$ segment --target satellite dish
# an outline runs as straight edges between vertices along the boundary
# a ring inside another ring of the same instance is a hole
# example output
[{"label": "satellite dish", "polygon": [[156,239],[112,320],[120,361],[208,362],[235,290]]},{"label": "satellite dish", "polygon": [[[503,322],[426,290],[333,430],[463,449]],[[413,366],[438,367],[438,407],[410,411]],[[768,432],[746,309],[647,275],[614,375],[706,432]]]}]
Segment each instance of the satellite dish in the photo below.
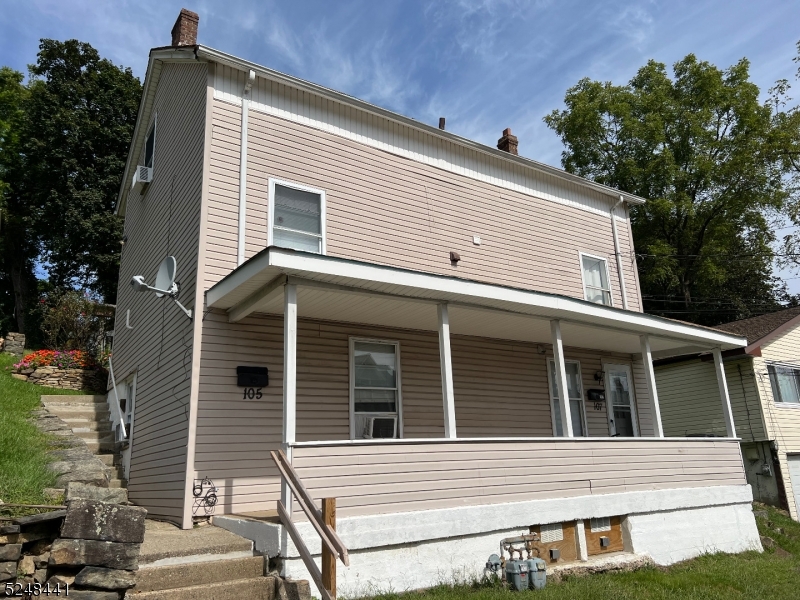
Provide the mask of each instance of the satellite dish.
[{"label": "satellite dish", "polygon": [[[158,290],[163,290],[172,293],[176,274],[176,261],[174,256],[167,256],[161,263],[158,270],[154,287]],[[162,297],[166,294],[156,291],[156,297]]]}]

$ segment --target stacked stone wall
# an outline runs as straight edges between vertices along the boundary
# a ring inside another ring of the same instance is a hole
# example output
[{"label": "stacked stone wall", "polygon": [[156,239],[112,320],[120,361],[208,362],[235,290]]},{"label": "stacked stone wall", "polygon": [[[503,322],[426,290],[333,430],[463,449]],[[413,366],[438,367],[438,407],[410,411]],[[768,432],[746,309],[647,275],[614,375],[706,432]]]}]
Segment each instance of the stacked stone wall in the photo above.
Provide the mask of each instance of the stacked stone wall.
[{"label": "stacked stone wall", "polygon": [[55,367],[47,366],[34,369],[25,369],[18,373],[11,374],[16,378],[38,385],[55,388],[73,390],[84,390],[95,391],[104,393],[106,391],[107,377],[106,372],[95,369],[62,369]]}]

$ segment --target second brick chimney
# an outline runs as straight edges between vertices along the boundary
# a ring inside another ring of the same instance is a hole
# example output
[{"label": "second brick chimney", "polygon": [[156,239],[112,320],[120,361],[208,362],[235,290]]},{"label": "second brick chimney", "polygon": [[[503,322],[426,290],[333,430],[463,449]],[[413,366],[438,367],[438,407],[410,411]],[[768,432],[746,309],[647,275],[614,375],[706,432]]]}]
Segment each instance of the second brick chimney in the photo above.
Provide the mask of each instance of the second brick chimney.
[{"label": "second brick chimney", "polygon": [[188,46],[193,46],[197,44],[197,36],[199,20],[199,15],[184,8],[181,11],[171,31],[173,47]]},{"label": "second brick chimney", "polygon": [[518,138],[513,135],[510,128],[506,128],[503,132],[503,136],[498,140],[497,147],[499,149],[510,153],[511,154],[518,155]]}]

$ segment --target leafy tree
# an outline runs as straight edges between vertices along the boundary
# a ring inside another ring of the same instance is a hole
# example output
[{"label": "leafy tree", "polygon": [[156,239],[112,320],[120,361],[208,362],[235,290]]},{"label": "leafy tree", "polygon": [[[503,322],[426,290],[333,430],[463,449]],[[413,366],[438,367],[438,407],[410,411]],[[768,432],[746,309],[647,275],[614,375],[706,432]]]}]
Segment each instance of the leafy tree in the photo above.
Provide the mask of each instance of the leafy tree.
[{"label": "leafy tree", "polygon": [[[36,63],[29,66],[30,80],[24,86],[22,74],[7,68],[0,69],[0,195],[2,199],[3,219],[0,229],[0,303],[10,303],[12,287],[17,330],[25,332],[25,315],[32,314],[30,304],[38,296],[33,267],[37,261],[45,265],[49,276],[49,286],[59,289],[83,287],[111,302],[115,302],[122,222],[113,212],[136,119],[141,92],[141,84],[129,68],[121,68],[102,58],[91,45],[76,40],[60,41],[42,39]],[[0,323],[0,327],[10,327],[9,323]]]},{"label": "leafy tree", "polygon": [[98,293],[108,302],[115,302],[122,222],[113,212],[136,119],[141,90],[141,84],[129,68],[122,69],[100,56],[91,45],[75,40],[63,42],[45,39],[41,41],[37,64],[31,66],[30,94],[26,106],[26,140],[23,148],[25,171],[22,193],[30,204],[35,220],[35,227],[52,284],[68,288],[76,283]]},{"label": "leafy tree", "polygon": [[21,154],[22,134],[25,117],[24,106],[28,96],[28,90],[23,84],[23,74],[3,66],[0,70],[0,327],[3,331],[14,329],[21,332],[25,332],[26,303],[31,295],[35,296],[35,279],[33,271],[33,263],[37,250],[32,231],[29,207],[20,197],[16,185],[21,174]]},{"label": "leafy tree", "polygon": [[789,207],[789,194],[784,180],[785,166],[776,157],[773,144],[782,126],[774,117],[770,102],[759,102],[759,88],[749,80],[749,63],[745,58],[724,71],[690,54],[675,64],[671,78],[664,64],[650,60],[626,86],[583,79],[567,91],[564,110],[555,110],[543,119],[566,144],[561,161],[566,170],[650,200],[643,206],[634,207],[630,211],[646,312],[712,325],[777,309],[787,297],[786,290],[772,274],[774,233],[769,220]]}]

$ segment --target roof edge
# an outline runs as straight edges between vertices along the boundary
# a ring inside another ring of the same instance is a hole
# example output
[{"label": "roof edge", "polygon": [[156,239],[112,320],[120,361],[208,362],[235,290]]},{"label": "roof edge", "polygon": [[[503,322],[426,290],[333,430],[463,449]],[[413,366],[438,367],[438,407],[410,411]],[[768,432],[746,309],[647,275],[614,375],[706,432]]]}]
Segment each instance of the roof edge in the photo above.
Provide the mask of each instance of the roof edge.
[{"label": "roof edge", "polygon": [[445,139],[454,143],[542,172],[546,174],[595,191],[612,198],[622,198],[631,204],[639,205],[646,203],[647,199],[595,182],[550,165],[491,147],[424,123],[335,90],[269,68],[206,46],[198,45],[196,51],[197,57],[216,62],[244,71],[252,70],[263,77],[342,103],[373,114]]},{"label": "roof edge", "polygon": [[750,354],[757,350],[759,350],[766,344],[770,342],[777,337],[800,323],[800,314],[785,322],[764,336],[746,346],[746,352]]}]

